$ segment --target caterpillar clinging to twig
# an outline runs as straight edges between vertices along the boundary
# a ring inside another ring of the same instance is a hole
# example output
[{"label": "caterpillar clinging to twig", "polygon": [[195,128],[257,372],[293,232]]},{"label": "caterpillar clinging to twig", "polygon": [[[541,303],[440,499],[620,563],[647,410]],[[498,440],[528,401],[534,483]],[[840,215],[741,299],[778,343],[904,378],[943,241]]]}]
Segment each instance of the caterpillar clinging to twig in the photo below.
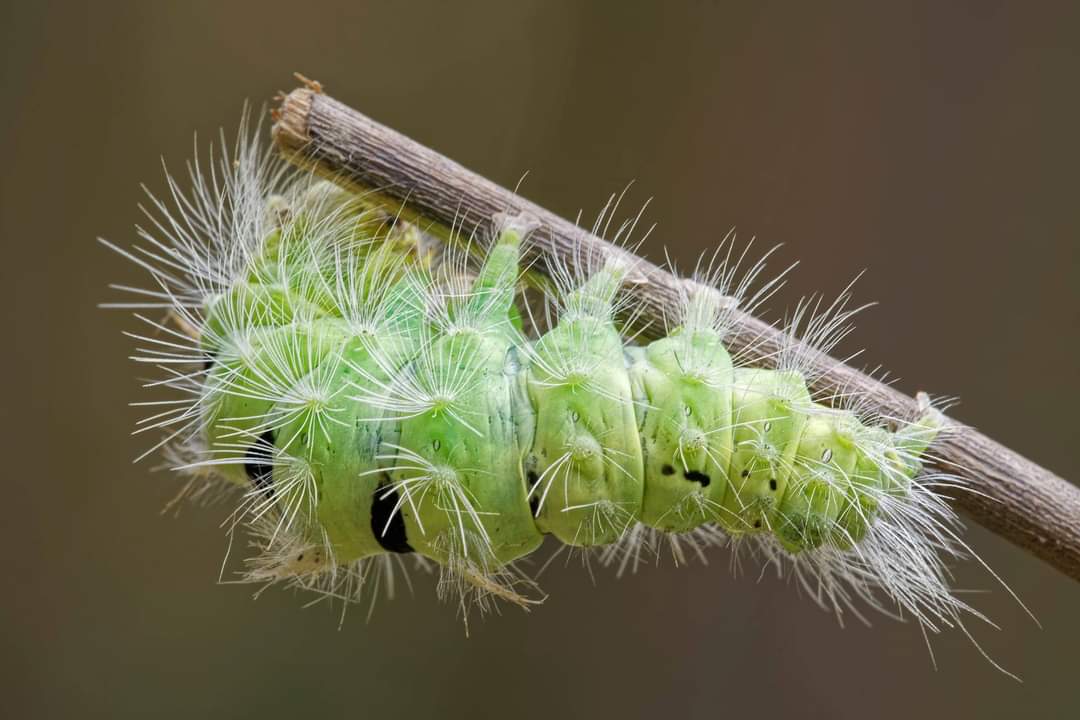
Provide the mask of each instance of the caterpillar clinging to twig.
[{"label": "caterpillar clinging to twig", "polygon": [[168,178],[171,205],[153,198],[140,246],[117,250],[150,273],[151,288],[117,287],[139,298],[127,304],[144,325],[136,360],[161,370],[149,387],[166,389],[171,396],[142,403],[150,411],[136,432],[164,432],[152,450],[162,449],[171,467],[191,476],[185,492],[200,497],[225,487],[240,497],[229,527],[248,526],[257,552],[248,562],[247,580],[292,583],[351,601],[373,584],[391,581],[394,566],[410,555],[440,570],[440,590],[459,598],[462,609],[502,599],[527,607],[536,601],[535,585],[513,563],[539,549],[546,535],[621,571],[666,548],[678,559],[720,543],[748,551],[796,579],[824,606],[858,613],[857,602],[915,617],[926,630],[963,625],[962,616],[979,614],[950,592],[944,559],[965,554],[955,516],[938,492],[957,479],[920,472],[930,444],[949,427],[924,394],[917,418],[880,418],[862,411],[857,396],[814,397],[800,353],[808,344],[827,351],[850,330],[850,298],[800,304],[790,325],[803,336],[780,351],[771,368],[746,366],[724,346],[731,309],[756,307],[776,289],[777,281],[758,283],[765,263],[750,264],[729,238],[684,286],[681,308],[664,338],[640,346],[615,324],[622,286],[634,272],[630,253],[582,257],[575,267],[551,266],[547,299],[555,311],[544,333],[523,330],[543,325],[519,301],[522,249],[536,225],[528,215],[492,217],[492,241],[478,264],[463,253],[437,251],[417,228],[366,206],[363,200],[264,156],[257,137],[242,129],[237,148],[209,166],[190,165],[192,191]]}]

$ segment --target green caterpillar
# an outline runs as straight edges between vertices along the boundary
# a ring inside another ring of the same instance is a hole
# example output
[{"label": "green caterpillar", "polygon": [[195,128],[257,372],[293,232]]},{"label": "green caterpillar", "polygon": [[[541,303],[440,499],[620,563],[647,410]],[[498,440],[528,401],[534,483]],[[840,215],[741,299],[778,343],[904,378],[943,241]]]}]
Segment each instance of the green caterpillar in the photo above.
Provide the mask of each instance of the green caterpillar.
[{"label": "green caterpillar", "polygon": [[[556,267],[549,299],[556,306],[557,323],[530,338],[518,306],[523,246],[535,224],[526,216],[493,218],[493,239],[481,263],[441,255],[415,227],[364,206],[364,201],[263,158],[256,139],[243,141],[216,171],[191,170],[195,191],[185,195],[170,178],[174,209],[156,199],[145,244],[128,251],[110,245],[150,273],[155,285],[122,307],[164,310],[165,318],[137,314],[151,332],[133,334],[143,345],[135,360],[158,367],[171,399],[146,402],[152,412],[138,431],[159,431],[169,465],[193,476],[185,492],[201,498],[212,488],[234,488],[241,495],[232,525],[251,528],[260,552],[249,561],[248,580],[283,581],[352,599],[407,555],[440,568],[440,589],[484,606],[494,597],[525,605],[533,585],[513,565],[551,537],[622,569],[667,543],[678,559],[715,543],[746,547],[782,572],[791,572],[822,604],[842,610],[860,600],[913,615],[934,631],[973,611],[950,593],[942,558],[963,553],[955,518],[935,488],[955,481],[947,476],[918,477],[929,445],[943,429],[943,416],[923,397],[920,417],[888,421],[859,412],[858,403],[815,398],[799,365],[798,343],[773,368],[746,367],[730,355],[724,340],[731,309],[757,303],[773,285],[748,298],[761,263],[740,276],[739,253],[687,285],[680,315],[665,338],[646,344],[627,343],[613,319],[631,265],[624,254],[586,263],[582,272]],[[825,349],[848,330],[846,299],[800,323],[816,307],[802,306],[794,324]]]},{"label": "green caterpillar", "polygon": [[[426,316],[424,292],[406,267],[384,287],[371,288],[368,277],[346,278],[347,292],[375,292],[380,299],[363,299],[387,323],[376,332],[351,329],[335,289],[307,279],[318,268],[286,268],[301,284],[271,291],[273,273],[258,274],[210,302],[201,347],[210,357],[203,401],[212,446],[233,448],[245,462],[231,474],[289,507],[306,491],[335,556],[343,561],[408,549],[445,564],[453,551],[472,561],[510,562],[534,551],[548,532],[570,546],[597,546],[618,542],[631,522],[678,534],[715,522],[731,535],[770,531],[793,554],[830,542],[849,547],[864,538],[884,494],[902,498],[938,425],[934,411],[896,433],[864,427],[853,414],[814,404],[799,372],[734,367],[716,325],[721,306],[711,291],[691,296],[684,320],[669,336],[643,347],[625,347],[612,321],[612,302],[626,269],[610,262],[567,295],[558,325],[530,346],[510,322],[523,229],[517,219],[503,225],[469,292],[451,297],[445,316],[432,323]],[[275,466],[304,462],[312,485],[274,482]],[[228,346],[238,334],[252,344],[248,356]],[[291,252],[309,257],[302,229]],[[387,517],[383,500],[397,496]]]}]

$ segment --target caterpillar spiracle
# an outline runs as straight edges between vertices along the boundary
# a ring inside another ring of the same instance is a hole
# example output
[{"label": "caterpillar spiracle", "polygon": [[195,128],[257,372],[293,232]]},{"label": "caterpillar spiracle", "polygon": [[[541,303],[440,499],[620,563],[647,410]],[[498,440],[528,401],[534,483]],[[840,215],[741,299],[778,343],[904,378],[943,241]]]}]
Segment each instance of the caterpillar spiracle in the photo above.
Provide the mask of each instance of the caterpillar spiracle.
[{"label": "caterpillar spiracle", "polygon": [[[916,418],[876,418],[853,396],[814,397],[798,341],[779,353],[771,369],[749,366],[724,345],[733,308],[755,308],[777,288],[777,281],[759,282],[765,262],[749,264],[730,239],[700,265],[664,338],[639,345],[615,324],[622,285],[633,270],[628,252],[550,268],[548,328],[543,333],[523,329],[542,324],[520,300],[523,247],[537,227],[528,216],[491,218],[492,239],[481,261],[437,250],[418,229],[323,181],[287,167],[262,150],[258,134],[243,128],[233,151],[190,165],[190,191],[168,175],[169,202],[152,197],[140,243],[129,249],[106,243],[150,274],[150,287],[113,286],[136,297],[128,304],[142,325],[135,360],[160,372],[146,387],[169,395],[138,403],[149,412],[135,432],[163,434],[146,454],[161,450],[168,465],[189,478],[182,494],[198,499],[232,494],[238,499],[228,529],[248,528],[257,554],[247,560],[244,579],[306,588],[356,601],[409,559],[439,572],[439,593],[455,598],[463,612],[502,599],[527,607],[537,601],[536,585],[514,565],[550,537],[621,572],[669,550],[679,562],[714,545],[727,545],[794,577],[818,602],[840,614],[866,604],[884,612],[914,617],[927,631],[959,626],[976,611],[950,591],[946,560],[969,554],[940,490],[960,481],[921,470],[932,441],[949,427],[924,394]],[[853,312],[847,292],[834,303],[802,302],[790,323],[806,343],[827,351],[848,332]]]}]

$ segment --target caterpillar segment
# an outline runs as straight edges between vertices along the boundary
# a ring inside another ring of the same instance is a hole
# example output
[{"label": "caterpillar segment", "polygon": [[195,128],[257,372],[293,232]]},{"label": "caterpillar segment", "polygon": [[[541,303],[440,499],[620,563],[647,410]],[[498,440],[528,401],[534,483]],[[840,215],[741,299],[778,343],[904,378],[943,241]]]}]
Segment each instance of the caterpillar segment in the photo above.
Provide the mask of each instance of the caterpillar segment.
[{"label": "caterpillar segment", "polygon": [[546,534],[579,548],[617,546],[661,534],[693,544],[706,527],[735,539],[771,537],[792,557],[823,547],[850,551],[872,530],[884,503],[902,502],[941,421],[933,409],[896,433],[862,424],[853,412],[815,403],[800,371],[736,367],[724,344],[722,315],[735,301],[710,288],[690,292],[681,321],[667,336],[643,346],[625,344],[613,320],[613,302],[630,268],[622,258],[611,258],[558,297],[559,322],[533,342],[524,337],[514,321],[521,246],[534,225],[526,218],[498,218],[496,240],[466,290],[446,291],[422,259],[393,245],[395,230],[386,226],[361,239],[338,214],[333,243],[326,243],[327,226],[298,214],[286,228],[275,228],[241,280],[206,301],[199,346],[207,364],[199,406],[213,461],[227,479],[246,489],[239,516],[263,524],[265,538],[285,548],[255,576],[306,576],[389,554],[416,553],[439,564],[449,576],[445,586],[518,601],[511,563],[536,551]]}]

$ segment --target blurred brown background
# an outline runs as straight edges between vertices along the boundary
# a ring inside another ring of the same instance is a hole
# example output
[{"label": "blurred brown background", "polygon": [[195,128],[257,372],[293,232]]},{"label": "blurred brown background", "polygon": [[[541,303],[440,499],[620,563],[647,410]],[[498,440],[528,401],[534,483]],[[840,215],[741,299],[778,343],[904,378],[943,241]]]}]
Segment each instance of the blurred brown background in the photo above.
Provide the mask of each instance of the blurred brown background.
[{"label": "blurred brown background", "polygon": [[857,337],[867,364],[884,363],[907,389],[960,395],[958,415],[1070,479],[1079,478],[1080,216],[1080,6],[1075,3],[761,4],[689,3],[369,3],[8,3],[0,10],[4,152],[0,193],[7,317],[4,488],[6,551],[0,704],[6,717],[514,717],[518,718],[787,716],[792,717],[1077,717],[1080,586],[975,526],[966,537],[1041,618],[1042,631],[973,563],[958,567],[958,585],[991,591],[975,600],[1003,629],[974,628],[989,653],[1026,679],[1022,686],[995,672],[959,632],[935,638],[936,673],[916,627],[879,618],[872,629],[851,621],[844,629],[789,585],[748,572],[733,578],[723,552],[707,567],[649,569],[621,582],[602,572],[595,587],[578,567],[555,566],[543,578],[551,599],[528,617],[511,608],[464,631],[452,608],[435,602],[430,581],[379,608],[371,624],[354,611],[339,632],[336,611],[275,590],[252,602],[249,588],[214,584],[225,547],[221,507],[159,516],[176,483],[130,461],[145,444],[127,435],[138,413],[125,404],[140,397],[123,315],[97,309],[109,281],[133,281],[139,274],[94,242],[96,235],[131,242],[141,181],[161,190],[160,155],[177,168],[190,155],[192,136],[234,127],[244,98],[264,103],[299,70],[322,81],[332,94],[506,185],[530,170],[523,192],[563,215],[596,211],[609,193],[636,179],[631,204],[654,198],[647,217],[660,223],[646,250],[689,263],[733,226],[803,263],[773,310],[810,291],[835,292],[865,266],[859,297],[882,302],[864,315]]}]

